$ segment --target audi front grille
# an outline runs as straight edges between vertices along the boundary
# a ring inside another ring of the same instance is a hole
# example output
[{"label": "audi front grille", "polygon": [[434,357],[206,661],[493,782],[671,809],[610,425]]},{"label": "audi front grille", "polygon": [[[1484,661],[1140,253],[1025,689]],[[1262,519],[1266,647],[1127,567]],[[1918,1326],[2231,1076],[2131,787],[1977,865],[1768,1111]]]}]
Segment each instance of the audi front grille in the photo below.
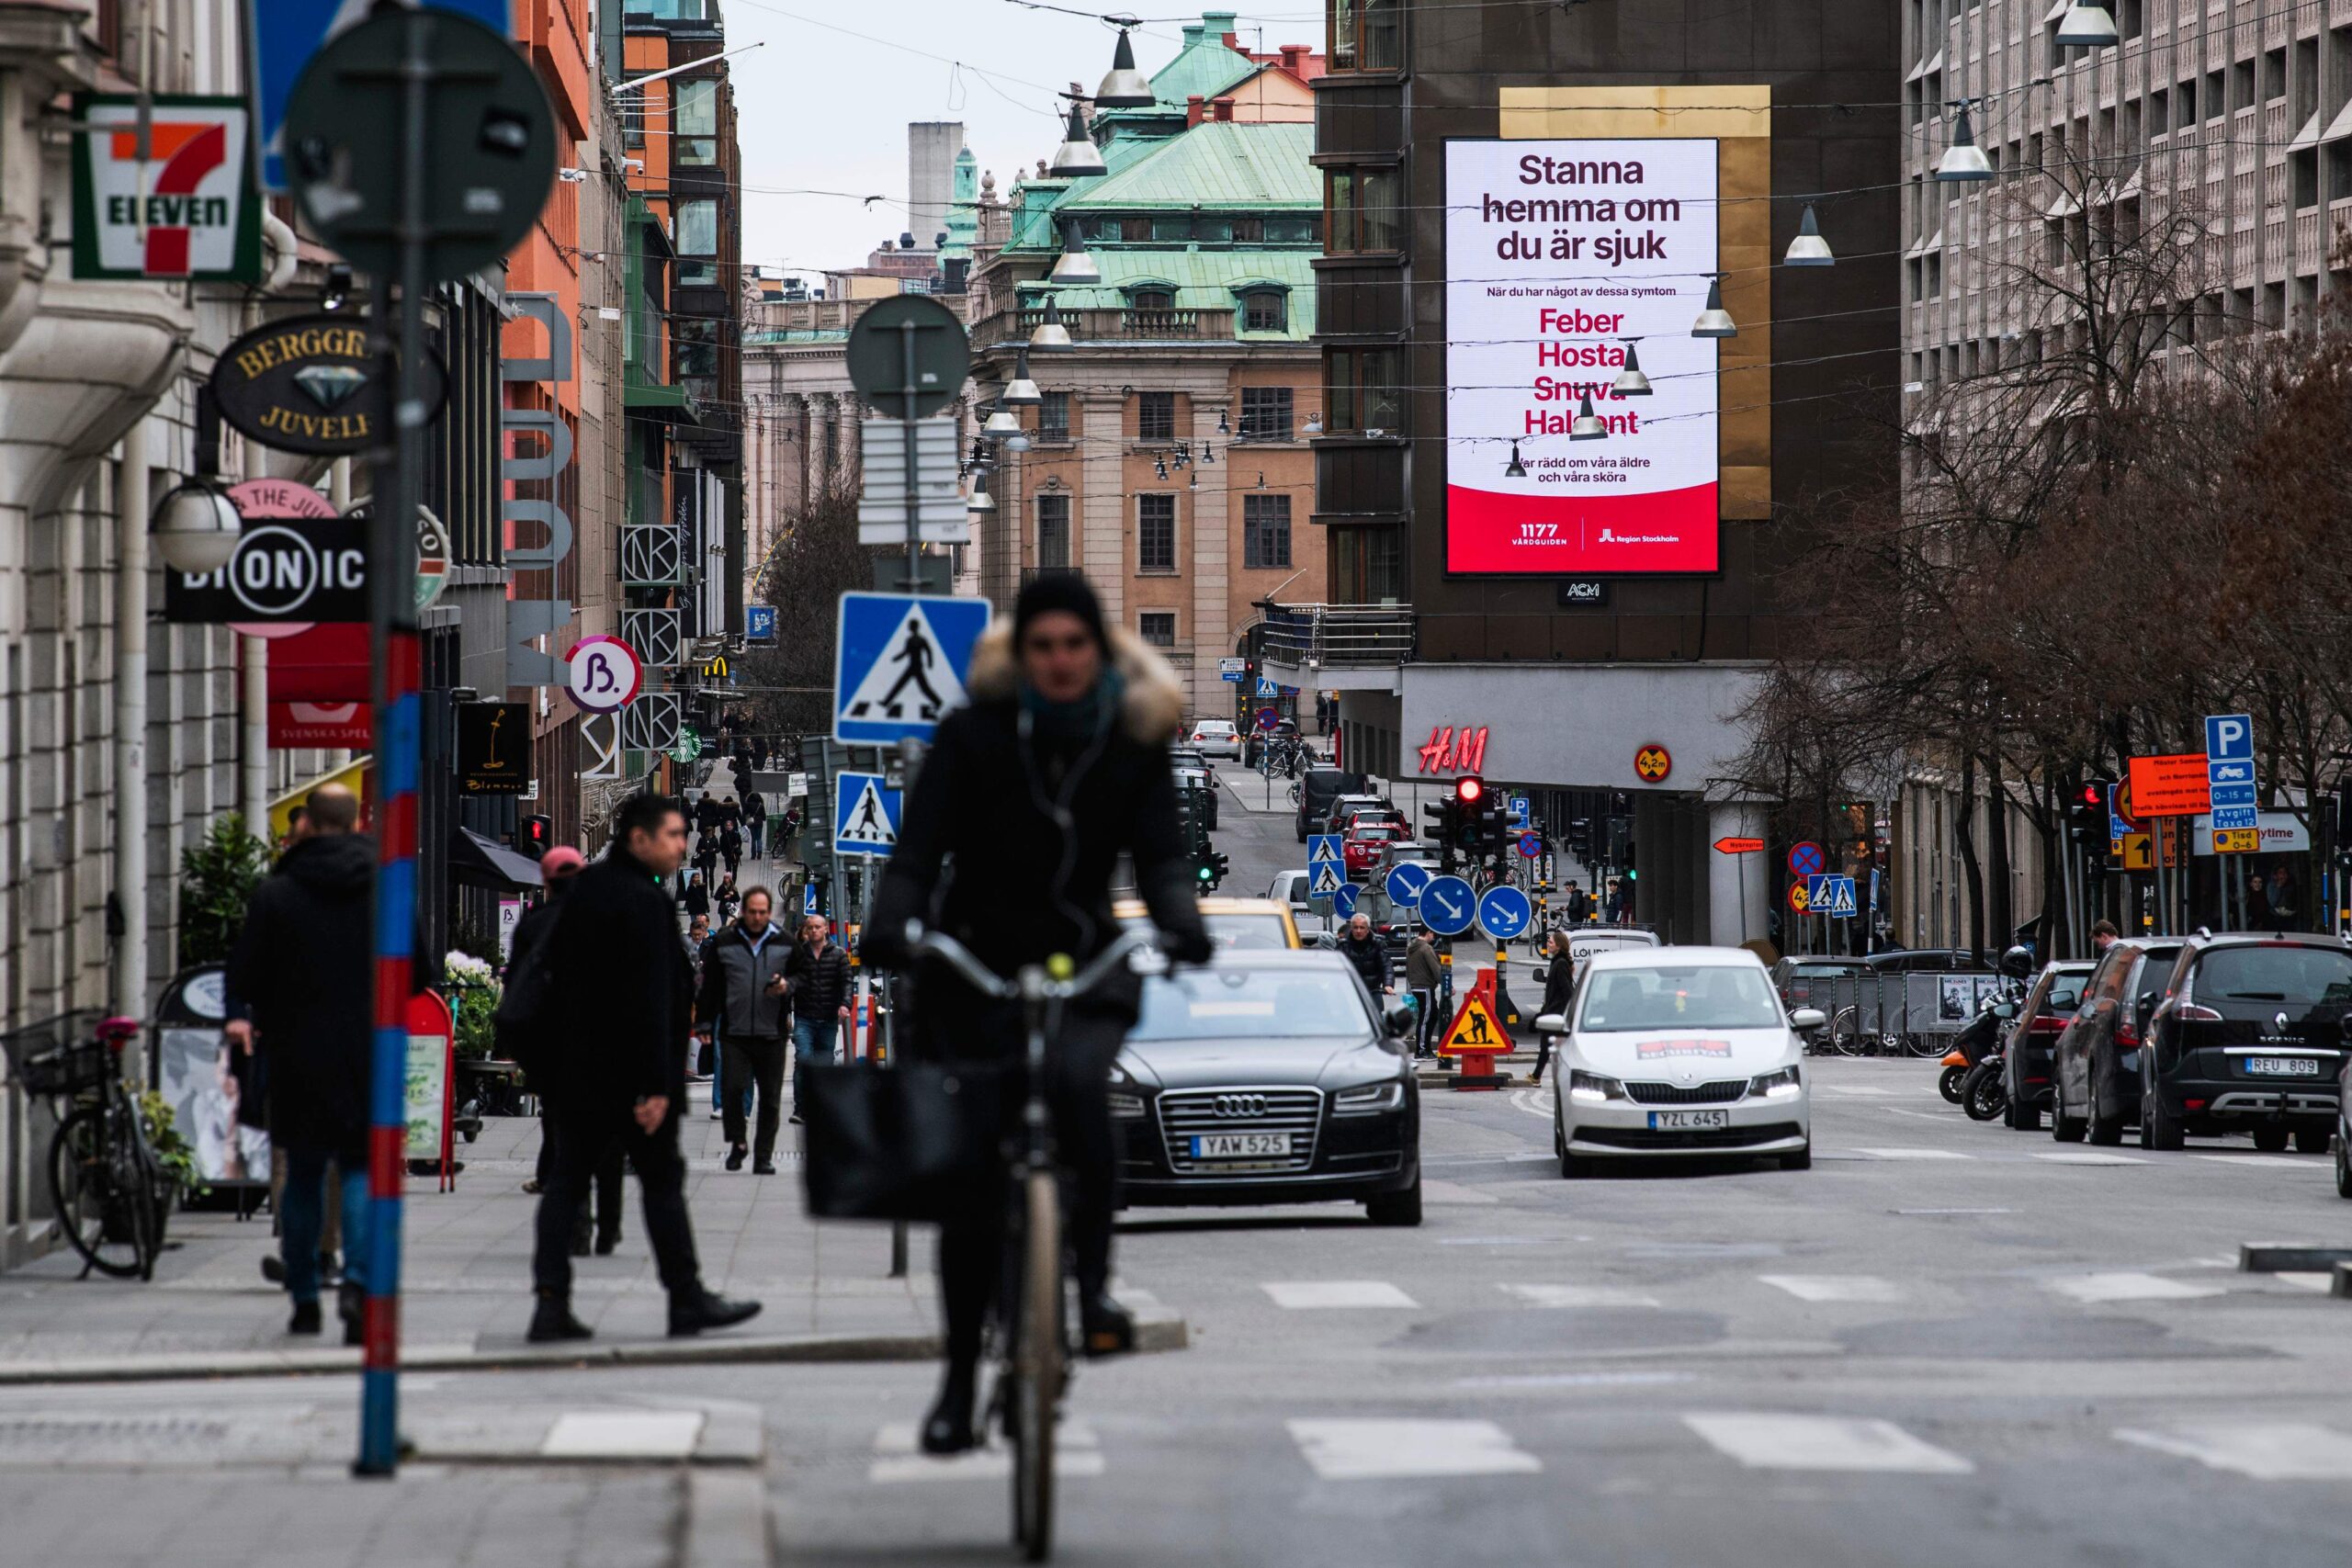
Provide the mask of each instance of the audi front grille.
[{"label": "audi front grille", "polygon": [[[1165,1149],[1171,1169],[1180,1174],[1213,1174],[1227,1169],[1248,1175],[1303,1171],[1312,1168],[1321,1117],[1323,1094],[1317,1089],[1238,1087],[1227,1089],[1181,1090],[1162,1093],[1158,1100]],[[1193,1135],[1218,1133],[1250,1134],[1293,1134],[1293,1154],[1285,1160],[1195,1161],[1191,1151]]]}]

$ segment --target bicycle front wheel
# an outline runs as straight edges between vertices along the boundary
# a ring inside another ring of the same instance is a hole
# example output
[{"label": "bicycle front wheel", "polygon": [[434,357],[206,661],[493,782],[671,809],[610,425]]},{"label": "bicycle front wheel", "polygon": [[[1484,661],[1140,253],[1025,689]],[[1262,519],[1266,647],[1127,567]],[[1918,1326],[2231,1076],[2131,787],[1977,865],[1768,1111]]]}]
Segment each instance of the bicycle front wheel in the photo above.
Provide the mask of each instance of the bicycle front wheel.
[{"label": "bicycle front wheel", "polygon": [[71,1114],[58,1128],[51,1143],[50,1182],[56,1223],[89,1267],[115,1278],[135,1278],[152,1267],[148,1206],[133,1184],[121,1179],[122,1162],[110,1143],[108,1112],[102,1107],[89,1105]]},{"label": "bicycle front wheel", "polygon": [[1012,1413],[1015,1423],[1013,1483],[1016,1540],[1029,1562],[1043,1562],[1051,1555],[1053,1532],[1055,1433],[1064,1374],[1062,1241],[1057,1181],[1050,1172],[1034,1172],[1025,1179],[1024,1236]]}]

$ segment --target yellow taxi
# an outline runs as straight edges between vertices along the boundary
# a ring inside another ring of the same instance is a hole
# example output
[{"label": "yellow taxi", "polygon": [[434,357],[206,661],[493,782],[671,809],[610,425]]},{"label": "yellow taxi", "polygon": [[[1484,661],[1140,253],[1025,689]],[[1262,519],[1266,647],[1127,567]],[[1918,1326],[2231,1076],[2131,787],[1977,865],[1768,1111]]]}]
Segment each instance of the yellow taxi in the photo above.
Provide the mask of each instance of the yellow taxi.
[{"label": "yellow taxi", "polygon": [[[1298,949],[1303,945],[1289,905],[1270,898],[1211,897],[1197,899],[1211,941],[1221,950]],[[1148,924],[1148,913],[1141,899],[1126,898],[1115,901],[1114,913],[1124,925]]]}]

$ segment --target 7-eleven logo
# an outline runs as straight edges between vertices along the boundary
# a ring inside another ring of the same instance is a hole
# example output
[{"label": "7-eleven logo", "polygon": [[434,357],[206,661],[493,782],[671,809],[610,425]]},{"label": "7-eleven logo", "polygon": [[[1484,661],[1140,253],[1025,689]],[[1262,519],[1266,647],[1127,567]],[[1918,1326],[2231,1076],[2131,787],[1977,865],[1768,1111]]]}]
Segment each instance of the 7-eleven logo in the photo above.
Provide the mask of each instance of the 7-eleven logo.
[{"label": "7-eleven logo", "polygon": [[[150,195],[112,198],[108,206],[130,209],[121,218],[110,210],[109,221],[144,222],[144,272],[153,276],[186,276],[190,271],[190,230],[199,224],[220,228],[232,221],[231,202],[225,196],[200,196],[198,191],[207,177],[227,162],[228,127],[216,123],[153,124],[149,133],[151,159],[161,162]],[[117,163],[139,163],[138,132],[117,130],[109,137],[110,158]]]}]

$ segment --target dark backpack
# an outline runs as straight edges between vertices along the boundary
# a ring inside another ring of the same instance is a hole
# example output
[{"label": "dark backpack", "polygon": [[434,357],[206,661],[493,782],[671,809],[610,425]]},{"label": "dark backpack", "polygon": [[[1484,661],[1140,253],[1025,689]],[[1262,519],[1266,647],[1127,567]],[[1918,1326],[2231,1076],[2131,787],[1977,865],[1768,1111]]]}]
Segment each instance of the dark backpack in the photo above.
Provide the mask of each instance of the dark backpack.
[{"label": "dark backpack", "polygon": [[537,1089],[552,1055],[550,1048],[558,1032],[557,1004],[560,992],[552,966],[557,935],[562,924],[568,901],[563,899],[531,946],[516,953],[509,966],[502,997],[492,1019],[500,1051],[521,1066]]}]

